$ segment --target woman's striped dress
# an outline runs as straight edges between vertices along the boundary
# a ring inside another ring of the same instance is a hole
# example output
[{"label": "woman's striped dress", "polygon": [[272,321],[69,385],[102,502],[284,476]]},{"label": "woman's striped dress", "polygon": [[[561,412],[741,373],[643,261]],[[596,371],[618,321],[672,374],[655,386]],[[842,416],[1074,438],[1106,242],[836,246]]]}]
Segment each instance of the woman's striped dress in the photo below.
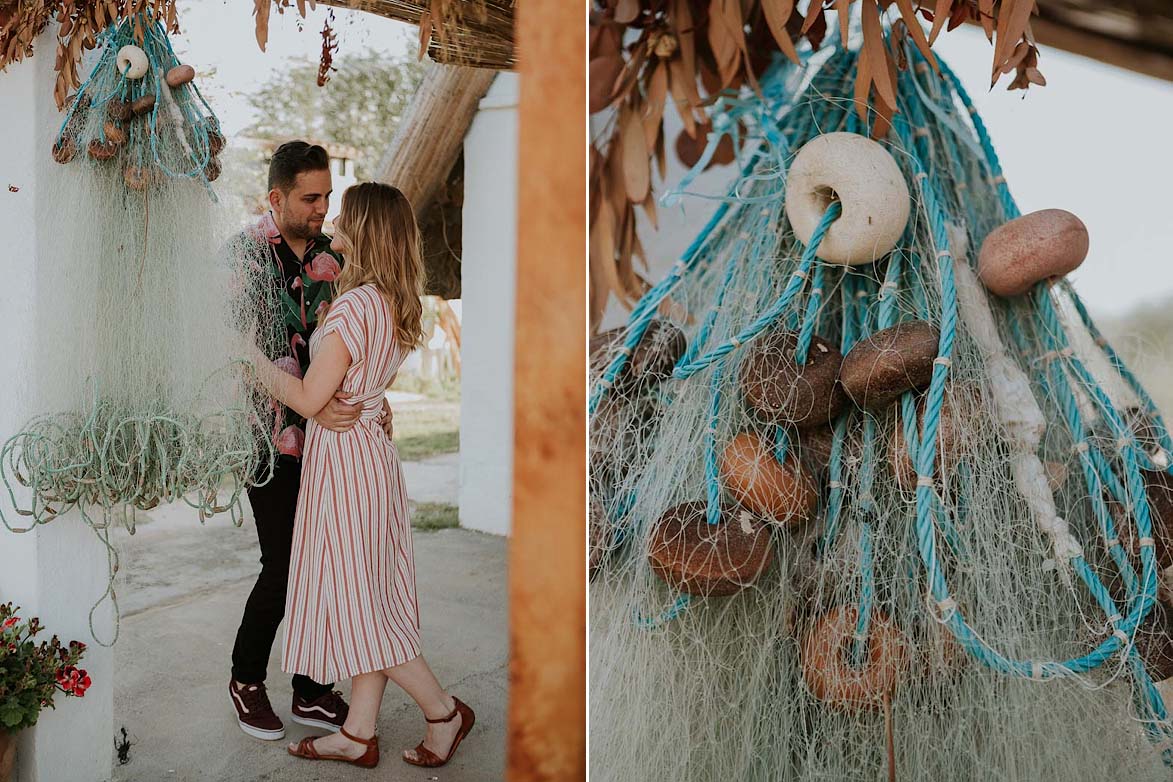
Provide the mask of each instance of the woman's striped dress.
[{"label": "woman's striped dress", "polygon": [[337,331],[353,358],[341,388],[364,406],[361,418],[353,429],[339,435],[309,420],[296,515],[286,607],[282,667],[287,672],[304,674],[323,684],[401,664],[417,657],[420,651],[418,609],[406,489],[397,450],[378,424],[384,391],[407,354],[395,342],[392,310],[374,286],[364,285],[338,296],[311,340],[311,360],[324,336]]}]

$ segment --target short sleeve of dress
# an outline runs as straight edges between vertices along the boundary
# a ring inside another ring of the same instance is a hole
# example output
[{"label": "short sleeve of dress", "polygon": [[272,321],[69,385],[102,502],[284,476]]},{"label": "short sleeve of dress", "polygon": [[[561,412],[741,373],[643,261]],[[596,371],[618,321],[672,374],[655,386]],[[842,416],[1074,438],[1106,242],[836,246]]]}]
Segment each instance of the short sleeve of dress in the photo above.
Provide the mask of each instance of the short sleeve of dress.
[{"label": "short sleeve of dress", "polygon": [[330,333],[337,332],[350,352],[352,366],[359,364],[364,358],[363,300],[352,291],[348,291],[333,302],[323,323],[319,328],[323,338]]}]

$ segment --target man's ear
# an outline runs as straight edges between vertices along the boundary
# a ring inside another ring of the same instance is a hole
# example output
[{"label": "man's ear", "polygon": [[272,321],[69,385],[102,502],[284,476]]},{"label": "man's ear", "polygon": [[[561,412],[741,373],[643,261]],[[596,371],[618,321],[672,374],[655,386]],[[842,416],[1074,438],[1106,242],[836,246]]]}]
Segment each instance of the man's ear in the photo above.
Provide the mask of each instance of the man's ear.
[{"label": "man's ear", "polygon": [[270,206],[275,212],[280,213],[282,209],[284,199],[284,195],[277,187],[268,192],[268,199]]}]

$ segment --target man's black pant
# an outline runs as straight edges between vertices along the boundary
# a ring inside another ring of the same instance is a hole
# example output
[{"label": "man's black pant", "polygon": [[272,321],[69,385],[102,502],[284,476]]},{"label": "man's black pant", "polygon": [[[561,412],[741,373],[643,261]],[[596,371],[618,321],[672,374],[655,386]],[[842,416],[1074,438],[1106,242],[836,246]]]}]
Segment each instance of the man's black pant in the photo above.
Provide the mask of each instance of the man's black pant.
[{"label": "man's black pant", "polygon": [[[284,614],[295,513],[301,473],[301,463],[288,456],[280,456],[272,478],[266,485],[249,489],[248,494],[254,515],[261,553],[261,572],[246,603],[243,618],[236,637],[232,657],[232,678],[239,682],[253,684],[265,681],[271,649]],[[312,700],[333,689],[333,684],[318,684],[305,675],[295,674],[292,681],[294,692],[301,697]]]}]

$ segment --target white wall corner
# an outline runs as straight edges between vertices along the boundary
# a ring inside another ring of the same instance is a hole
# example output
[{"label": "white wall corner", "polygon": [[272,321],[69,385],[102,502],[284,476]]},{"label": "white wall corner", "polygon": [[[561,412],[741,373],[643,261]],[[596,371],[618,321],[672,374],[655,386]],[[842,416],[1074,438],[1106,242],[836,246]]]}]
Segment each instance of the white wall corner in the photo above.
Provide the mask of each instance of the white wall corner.
[{"label": "white wall corner", "polygon": [[518,150],[517,73],[502,73],[494,80],[464,140],[464,178],[462,285],[462,352],[459,520],[464,527],[507,536],[511,530],[512,494],[514,313],[515,304]]}]

